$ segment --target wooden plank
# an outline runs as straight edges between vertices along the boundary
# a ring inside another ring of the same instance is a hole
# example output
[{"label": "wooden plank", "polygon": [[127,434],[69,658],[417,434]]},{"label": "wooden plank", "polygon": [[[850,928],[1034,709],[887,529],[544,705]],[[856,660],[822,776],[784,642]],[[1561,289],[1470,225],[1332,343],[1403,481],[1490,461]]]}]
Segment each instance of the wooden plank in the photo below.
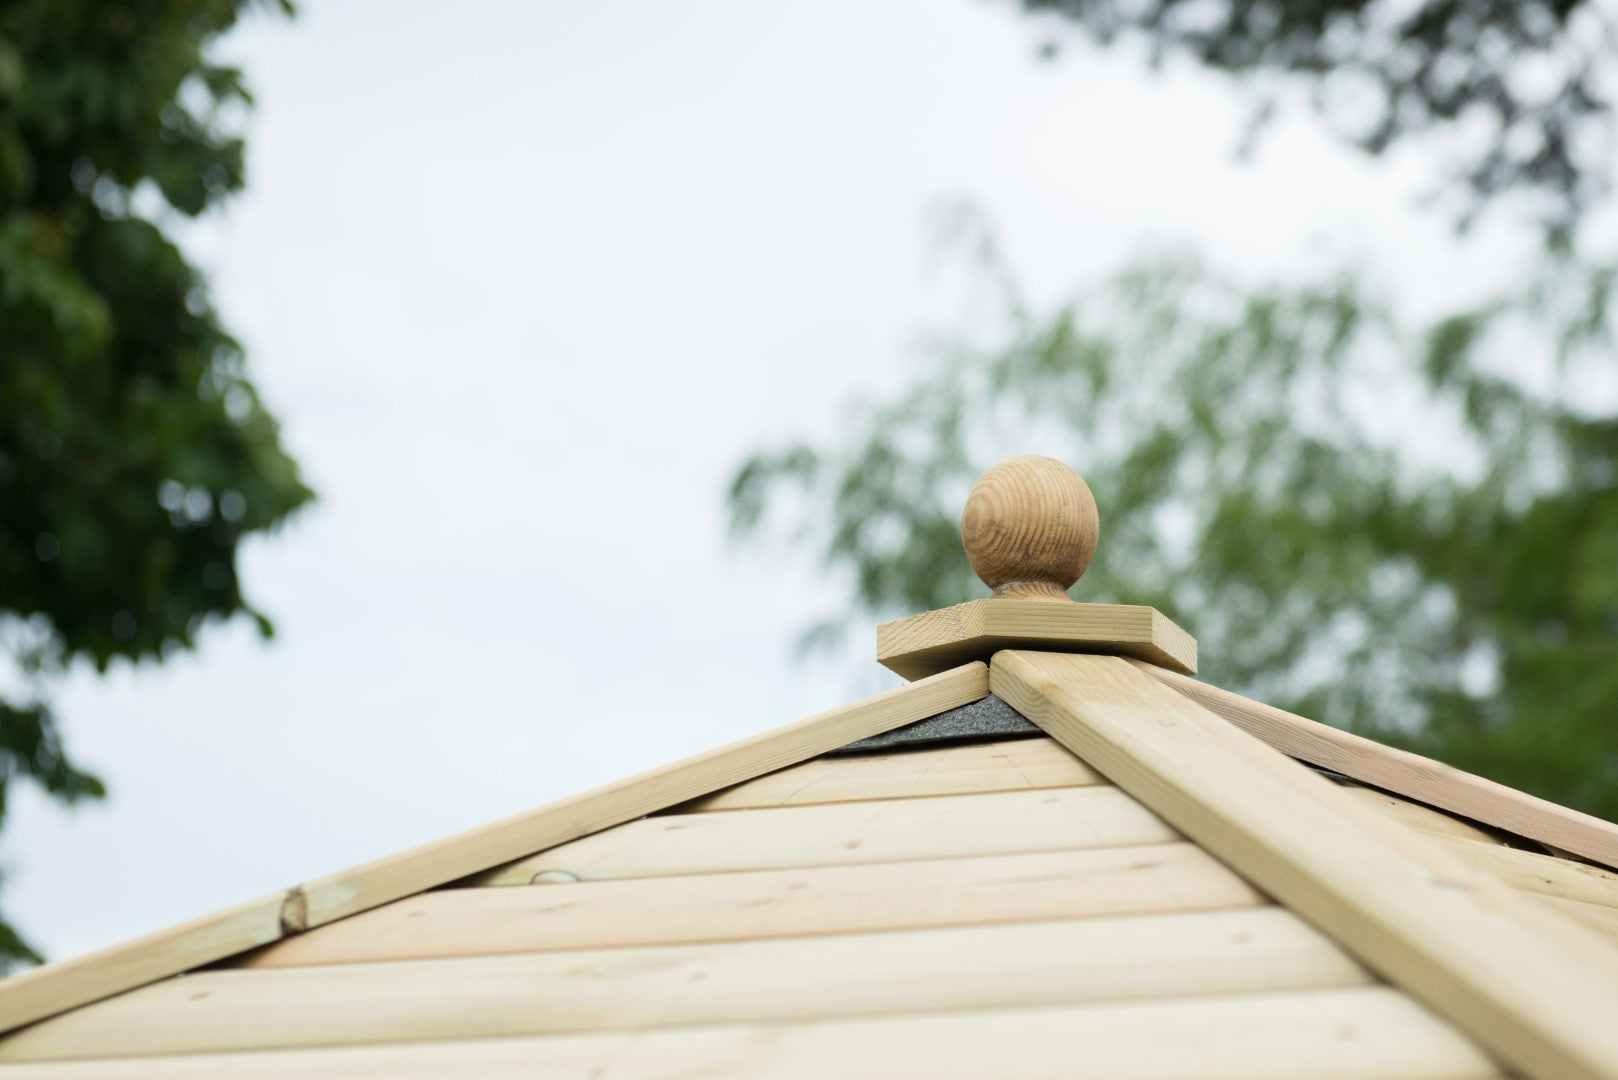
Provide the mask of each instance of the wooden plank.
[{"label": "wooden plank", "polygon": [[318,926],[421,890],[474,874],[541,849],[550,848],[786,766],[986,696],[986,674],[981,665],[965,665],[923,682],[900,688],[560,802],[303,885],[309,927]]},{"label": "wooden plank", "polygon": [[991,688],[1098,769],[1386,977],[1411,992],[1525,1075],[1564,1080],[1618,1076],[1618,972],[1590,959],[1602,946],[1575,925],[1444,852],[1420,834],[1368,810],[1327,780],[1290,760],[1119,658],[1005,652],[993,658]]},{"label": "wooden plank", "polygon": [[286,940],[235,961],[241,966],[270,967],[733,940],[1097,916],[1252,907],[1265,901],[1261,894],[1195,846],[1183,842],[1139,847],[850,866],[534,886],[525,888],[443,890],[421,894]]},{"label": "wooden plank", "polygon": [[877,799],[933,796],[1090,785],[1104,782],[1099,775],[1050,738],[1019,738],[995,742],[898,751],[883,754],[815,759],[677,807],[678,813],[749,809]]},{"label": "wooden plank", "polygon": [[1488,1061],[1463,1039],[1403,995],[1384,987],[1368,987],[1275,994],[1247,994],[1162,1001],[995,1010],[784,1024],[724,1025],[607,1033],[12,1065],[0,1067],[4,1080],[284,1080],[420,1080],[475,1076],[483,1080],[673,1080],[690,1076],[714,1080],[822,1080],[830,1074],[848,1080],[891,1080],[895,1077],[964,1080],[1014,1076],[1019,1080],[1069,1080],[1076,1075],[1154,1080],[1469,1080],[1498,1075]]},{"label": "wooden plank", "polygon": [[1618,910],[1605,905],[1594,904],[1580,900],[1547,896],[1543,899],[1554,910],[1578,923],[1613,947],[1618,949]]},{"label": "wooden plank", "polygon": [[1457,837],[1435,837],[1447,850],[1515,889],[1597,905],[1618,911],[1618,875],[1593,866],[1513,848],[1481,843]]},{"label": "wooden plank", "polygon": [[[1288,912],[1271,906],[1243,911],[1054,922],[705,945],[269,970],[207,972],[161,983],[60,1016],[0,1039],[0,1061],[94,1058],[653,1028],[713,1023],[776,1022],[940,1011],[1310,989],[1369,984],[1372,978],[1331,943]],[[1082,963],[1052,963],[1052,956],[1082,957]]]},{"label": "wooden plank", "polygon": [[987,669],[974,663],[726,746],[484,827],[308,883],[298,888],[75,960],[0,981],[0,1031],[229,956],[307,926],[318,926],[447,882],[799,762],[853,742],[980,699],[987,695]]},{"label": "wooden plank", "polygon": [[1285,754],[1418,801],[1618,869],[1618,826],[1417,755],[1381,744],[1251,700],[1151,664],[1137,664],[1142,670]]},{"label": "wooden plank", "polygon": [[0,1031],[9,1030],[38,1019],[197,966],[207,964],[279,939],[289,928],[283,920],[296,915],[294,894],[277,893],[113,947],[0,979]]},{"label": "wooden plank", "polygon": [[1446,813],[1385,792],[1346,781],[1339,781],[1341,789],[1365,804],[1428,835],[1452,853],[1518,890],[1618,908],[1618,874],[1578,860],[1510,846],[1501,836]]},{"label": "wooden plank", "polygon": [[1383,814],[1430,835],[1464,839],[1469,841],[1497,846],[1508,846],[1500,836],[1461,819],[1404,798],[1348,781],[1338,781],[1342,790],[1364,804],[1374,807]]},{"label": "wooden plank", "polygon": [[1175,671],[1194,674],[1197,666],[1196,640],[1157,610],[1144,606],[1095,604],[999,597],[973,601],[878,626],[878,661],[905,678],[917,679],[972,660],[986,660],[999,650],[1024,648],[1082,652],[1101,652],[1134,656]]},{"label": "wooden plank", "polygon": [[1109,786],[826,804],[813,806],[656,816],[605,830],[463,880],[467,885],[528,885],[537,879],[585,880],[879,862],[1165,842],[1180,836],[1129,796]]}]

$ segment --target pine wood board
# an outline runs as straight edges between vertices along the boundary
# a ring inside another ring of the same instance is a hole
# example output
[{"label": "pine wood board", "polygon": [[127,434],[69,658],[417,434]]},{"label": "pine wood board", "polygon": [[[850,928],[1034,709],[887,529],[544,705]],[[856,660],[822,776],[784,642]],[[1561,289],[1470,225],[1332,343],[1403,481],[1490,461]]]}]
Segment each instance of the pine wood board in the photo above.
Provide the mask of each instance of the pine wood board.
[{"label": "pine wood board", "polygon": [[1509,845],[1498,833],[1492,832],[1461,819],[1402,797],[1346,781],[1338,781],[1341,790],[1363,803],[1373,807],[1383,814],[1427,834],[1468,840],[1472,842],[1504,847]]},{"label": "pine wood board", "polygon": [[1097,604],[1041,600],[1023,600],[1000,597],[978,600],[884,624],[877,628],[879,662],[909,680],[924,677],[972,660],[986,660],[1001,649],[1031,649],[1122,654],[1158,664],[1173,671],[1194,674],[1197,668],[1197,645],[1194,638],[1153,607]]},{"label": "pine wood board", "polygon": [[[1614,948],[1618,950],[1618,910],[1604,904],[1595,904],[1576,899],[1548,896],[1543,898],[1554,910],[1577,923]],[[1616,958],[1608,957],[1609,963]]]},{"label": "pine wood board", "polygon": [[669,1080],[702,1076],[706,1080],[891,1080],[895,1077],[964,1080],[1014,1076],[1019,1080],[1070,1080],[1075,1075],[1136,1080],[1275,1080],[1477,1080],[1499,1074],[1470,1044],[1403,995],[1386,987],[1367,987],[1267,994],[1243,994],[1161,1001],[994,1010],[785,1024],[716,1025],[644,1031],[12,1065],[0,1067],[3,1080],[283,1080],[421,1080],[473,1076],[488,1080],[604,1080]]},{"label": "pine wood board", "polygon": [[294,895],[277,893],[139,938],[116,947],[0,979],[0,1032],[55,1013],[277,940],[289,929],[284,920],[295,913]]},{"label": "pine wood board", "polygon": [[1442,836],[1434,838],[1449,851],[1515,889],[1604,907],[1618,914],[1618,875],[1590,865],[1513,848],[1481,843],[1463,838]]},{"label": "pine wood board", "polygon": [[806,805],[823,803],[964,794],[1100,784],[1104,779],[1053,740],[1039,737],[888,752],[883,754],[819,758],[754,780],[674,808],[683,813]]},{"label": "pine wood board", "polygon": [[987,693],[987,668],[971,664],[559,802],[310,883],[131,942],[0,981],[0,1031],[233,955],[304,928],[322,925],[604,828],[608,828],[819,755],[852,742],[982,699]]},{"label": "pine wood board", "polygon": [[720,941],[1083,917],[1241,908],[1263,904],[1263,896],[1192,844],[1182,843],[959,859],[532,886],[523,888],[442,890],[421,894],[289,939],[234,961],[240,966],[273,967]]},{"label": "pine wood board", "polygon": [[1618,874],[1576,859],[1510,846],[1498,830],[1490,831],[1461,819],[1404,798],[1346,781],[1339,781],[1342,790],[1380,812],[1426,834],[1451,852],[1517,890],[1618,908]]},{"label": "pine wood board", "polygon": [[1420,834],[1377,815],[1336,787],[1119,658],[1003,652],[992,661],[991,689],[1079,755],[1287,906],[1316,925],[1363,962],[1444,1016],[1514,1069],[1528,1076],[1559,1080],[1618,1076],[1618,972],[1591,957],[1605,946],[1574,924],[1447,853]]},{"label": "pine wood board", "polygon": [[1285,754],[1492,827],[1586,858],[1609,868],[1618,869],[1618,825],[1575,811],[1415,754],[1387,746],[1191,679],[1153,664],[1137,664],[1155,678]]},{"label": "pine wood board", "polygon": [[985,671],[978,665],[968,665],[938,675],[921,693],[910,693],[919,683],[879,695],[569,799],[304,885],[309,927],[318,926],[421,890],[449,882],[540,850],[550,848],[786,766],[987,696]]},{"label": "pine wood board", "polygon": [[[210,971],[157,984],[37,1024],[0,1040],[0,1061],[96,1058],[658,1028],[714,1023],[781,1022],[943,1011],[1313,989],[1371,984],[1371,977],[1332,944],[1288,912],[1271,906],[1243,911],[1052,922],[702,945],[253,971]],[[1082,958],[1082,963],[1052,963],[1056,956]]]},{"label": "pine wood board", "polygon": [[877,862],[1168,842],[1180,835],[1115,786],[1096,786],[657,816],[607,829],[466,879],[466,885],[528,885],[537,878],[591,880]]}]

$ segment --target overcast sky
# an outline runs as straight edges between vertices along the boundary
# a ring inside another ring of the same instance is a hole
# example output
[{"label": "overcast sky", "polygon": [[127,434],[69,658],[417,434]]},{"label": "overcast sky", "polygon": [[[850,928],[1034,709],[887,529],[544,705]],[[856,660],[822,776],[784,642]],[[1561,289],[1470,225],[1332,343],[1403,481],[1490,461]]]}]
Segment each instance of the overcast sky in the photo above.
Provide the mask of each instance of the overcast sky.
[{"label": "overcast sky", "polygon": [[791,659],[795,631],[839,601],[834,584],[786,555],[733,550],[725,539],[722,491],[746,453],[796,434],[832,435],[849,400],[904,384],[923,332],[950,325],[923,224],[940,200],[973,199],[997,223],[1012,265],[1037,297],[1051,298],[1146,251],[1183,247],[1255,279],[1344,262],[1372,268],[1389,289],[1428,309],[1505,280],[1531,241],[1501,222],[1459,246],[1443,218],[1415,207],[1434,164],[1418,150],[1375,165],[1336,148],[1302,112],[1280,122],[1250,165],[1233,161],[1246,109],[1228,84],[1181,70],[1150,78],[1136,56],[1073,49],[1054,66],[1033,59],[1042,31],[1008,4],[981,0],[364,4],[308,1],[294,22],[255,17],[225,44],[257,92],[247,194],[187,236],[321,500],[282,533],[247,548],[244,585],[280,626],[267,646],[244,625],[205,635],[203,651],[166,667],[75,678],[57,702],[73,750],[110,782],[110,800],[72,815],[21,795],[4,832],[5,907],[26,933],[59,959],[459,830],[828,708],[897,682],[874,663],[874,629],[853,663],[802,668]]}]

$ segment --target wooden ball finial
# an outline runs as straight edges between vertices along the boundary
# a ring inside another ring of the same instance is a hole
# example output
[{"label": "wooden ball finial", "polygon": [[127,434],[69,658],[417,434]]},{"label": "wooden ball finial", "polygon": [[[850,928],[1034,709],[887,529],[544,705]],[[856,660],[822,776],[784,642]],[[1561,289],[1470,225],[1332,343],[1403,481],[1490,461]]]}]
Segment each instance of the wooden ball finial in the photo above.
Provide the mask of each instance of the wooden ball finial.
[{"label": "wooden ball finial", "polygon": [[972,568],[997,597],[1068,601],[1067,591],[1082,575],[1092,559],[1099,537],[1099,516],[1092,493],[1083,479],[1070,466],[1046,456],[1020,456],[995,465],[979,479],[969,495],[962,518],[962,538]]}]

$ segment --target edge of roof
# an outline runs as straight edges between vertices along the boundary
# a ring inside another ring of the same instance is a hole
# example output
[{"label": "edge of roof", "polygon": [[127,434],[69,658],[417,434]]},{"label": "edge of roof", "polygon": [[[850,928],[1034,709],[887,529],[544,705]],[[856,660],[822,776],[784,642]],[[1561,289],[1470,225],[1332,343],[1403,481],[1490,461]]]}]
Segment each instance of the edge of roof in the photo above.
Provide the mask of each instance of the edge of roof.
[{"label": "edge of roof", "polygon": [[1354,779],[1618,870],[1618,825],[1528,794],[1427,758],[1290,713],[1140,660],[1127,657],[1127,662],[1282,753]]},{"label": "edge of roof", "polygon": [[[1418,834],[1393,829],[1294,758],[1610,865],[1618,861],[1618,827],[1434,762],[1248,699],[1130,657],[1002,650],[989,665],[974,662],[613,784],[88,955],[0,980],[0,1032],[202,966],[807,760],[997,694],[1065,747],[1349,950],[1528,1076],[1618,1076],[1618,1029],[1590,1021],[1591,1008],[1618,1013],[1618,976],[1587,964],[1593,937],[1552,909],[1530,903]],[[1168,721],[1141,724],[1142,709],[1168,713]],[[1320,845],[1306,834],[1316,826],[1332,839]]]},{"label": "edge of roof", "polygon": [[0,1033],[290,936],[539,851],[667,808],[986,697],[989,692],[989,669],[983,662],[975,662],[548,805],[86,955],[0,979]]},{"label": "edge of roof", "polygon": [[1589,961],[1607,949],[1583,928],[1464,863],[1422,835],[1379,817],[1328,780],[1120,657],[1006,651],[991,659],[991,688],[1070,751],[1400,988],[1442,1015],[1517,1072],[1547,1080],[1618,1077],[1618,971]]}]

